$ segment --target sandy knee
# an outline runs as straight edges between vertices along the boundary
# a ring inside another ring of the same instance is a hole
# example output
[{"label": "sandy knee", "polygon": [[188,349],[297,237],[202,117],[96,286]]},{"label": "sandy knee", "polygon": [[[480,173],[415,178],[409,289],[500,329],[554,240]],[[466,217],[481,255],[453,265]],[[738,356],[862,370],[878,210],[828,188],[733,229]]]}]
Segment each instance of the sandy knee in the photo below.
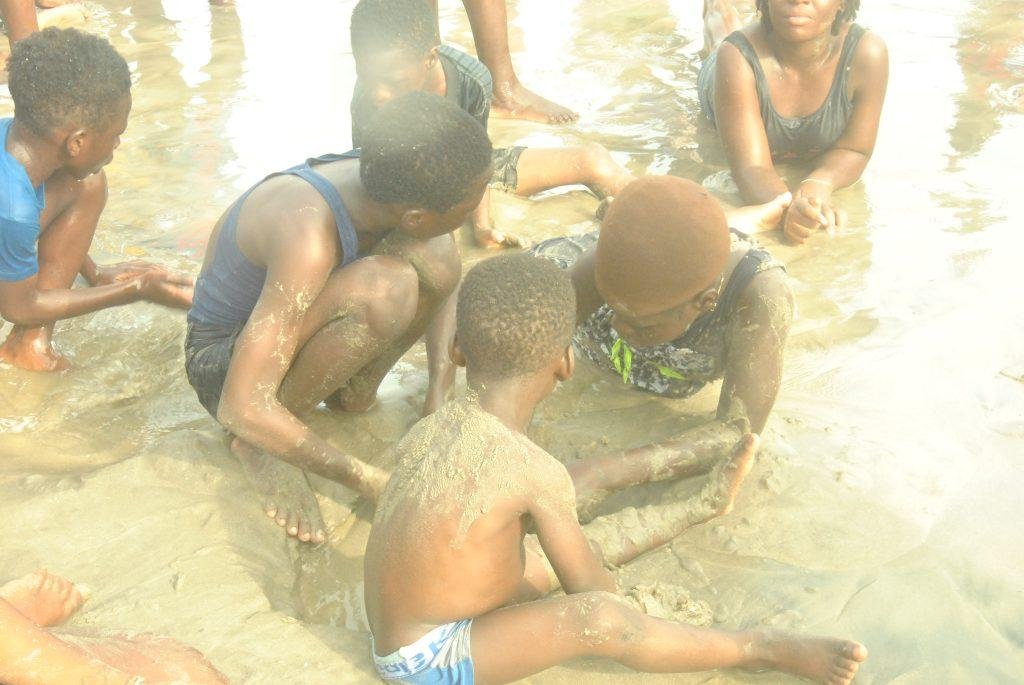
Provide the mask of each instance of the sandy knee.
[{"label": "sandy knee", "polygon": [[633,609],[626,604],[623,599],[614,593],[604,592],[587,592],[570,595],[564,614],[564,619],[560,626],[571,637],[590,647],[603,647],[602,651],[617,651],[617,647],[635,641],[641,630]]}]

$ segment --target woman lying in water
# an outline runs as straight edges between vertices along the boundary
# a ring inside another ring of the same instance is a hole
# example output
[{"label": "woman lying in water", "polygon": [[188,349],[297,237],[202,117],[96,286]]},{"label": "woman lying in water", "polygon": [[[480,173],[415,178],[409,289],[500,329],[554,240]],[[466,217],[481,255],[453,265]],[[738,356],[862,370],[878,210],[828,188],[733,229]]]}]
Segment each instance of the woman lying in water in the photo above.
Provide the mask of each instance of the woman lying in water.
[{"label": "woman lying in water", "polygon": [[82,593],[69,581],[44,570],[0,586],[0,682],[9,685],[64,685],[70,683],[84,683],[100,685],[122,685],[142,683],[190,683],[196,685],[222,685],[228,682],[199,653],[173,640],[149,635],[92,637],[56,633],[48,628],[61,624],[80,608],[84,601]]},{"label": "woman lying in water", "polygon": [[702,110],[718,130],[737,186],[746,203],[763,203],[788,189],[773,165],[777,161],[796,159],[811,161],[812,170],[793,192],[793,201],[782,223],[786,237],[802,244],[817,229],[845,226],[846,214],[832,202],[833,191],[858,181],[873,151],[888,78],[888,52],[883,39],[852,22],[859,8],[860,0],[756,0],[760,20],[742,27],[730,0],[704,0],[705,58],[697,83]]}]

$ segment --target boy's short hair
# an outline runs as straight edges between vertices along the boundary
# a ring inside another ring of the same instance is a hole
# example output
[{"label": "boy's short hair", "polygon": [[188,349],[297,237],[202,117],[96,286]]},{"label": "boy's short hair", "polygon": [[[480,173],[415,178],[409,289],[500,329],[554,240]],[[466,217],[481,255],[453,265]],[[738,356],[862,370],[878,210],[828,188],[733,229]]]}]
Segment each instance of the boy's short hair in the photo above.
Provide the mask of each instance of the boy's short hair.
[{"label": "boy's short hair", "polygon": [[537,371],[557,358],[571,342],[575,327],[576,301],[573,285],[568,275],[549,260],[523,253],[495,257],[479,263],[468,272],[460,289],[457,306],[457,331],[459,348],[466,358],[468,371],[492,378],[506,378],[525,375]]},{"label": "boy's short hair", "polygon": [[360,0],[353,11],[350,25],[352,49],[356,59],[370,51],[401,49],[408,51],[412,56],[423,55],[440,44],[437,16],[427,0]]},{"label": "boy's short hair", "polygon": [[439,212],[446,212],[466,199],[474,182],[490,171],[492,147],[485,130],[472,116],[438,95],[413,91],[381,106],[375,118],[366,131],[361,150],[360,176],[366,190],[375,201],[390,204],[404,204]]},{"label": "boy's short hair", "polygon": [[14,45],[8,61],[9,87],[15,106],[15,117],[37,134],[43,135],[68,124],[80,125],[101,130],[110,125],[116,113],[113,106],[130,93],[131,81],[129,69],[124,59],[105,39],[70,28],[62,29],[50,27],[27,37]]}]

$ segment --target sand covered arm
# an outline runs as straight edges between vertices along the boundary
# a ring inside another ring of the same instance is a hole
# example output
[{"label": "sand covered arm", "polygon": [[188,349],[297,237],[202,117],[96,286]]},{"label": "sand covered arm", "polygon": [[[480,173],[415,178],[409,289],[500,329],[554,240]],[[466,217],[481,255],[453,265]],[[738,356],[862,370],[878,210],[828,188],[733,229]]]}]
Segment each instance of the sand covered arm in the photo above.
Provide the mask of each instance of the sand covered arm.
[{"label": "sand covered arm", "polygon": [[266,252],[274,256],[268,265],[266,282],[251,316],[238,339],[224,386],[217,417],[231,432],[248,443],[294,465],[336,481],[374,499],[387,477],[378,469],[338,450],[319,437],[283,405],[278,396],[280,387],[297,353],[305,314],[322,290],[335,265],[335,256],[322,242],[318,228],[297,226],[286,232],[275,232]]},{"label": "sand covered arm", "polygon": [[534,493],[529,512],[535,523],[538,540],[562,587],[567,594],[600,590],[613,592],[617,590],[614,578],[594,553],[579,523],[576,512],[574,487],[568,473],[562,465],[552,458],[545,455],[545,461],[533,469],[531,475],[531,492]]}]

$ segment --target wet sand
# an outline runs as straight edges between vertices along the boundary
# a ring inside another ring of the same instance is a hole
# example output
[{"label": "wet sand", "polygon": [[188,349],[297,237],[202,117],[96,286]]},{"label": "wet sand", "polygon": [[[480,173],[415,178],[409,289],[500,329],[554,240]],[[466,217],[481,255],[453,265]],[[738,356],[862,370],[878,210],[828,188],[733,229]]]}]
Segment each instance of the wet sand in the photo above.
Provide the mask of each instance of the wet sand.
[{"label": "wet sand", "polygon": [[[685,534],[619,571],[622,586],[669,584],[707,608],[714,626],[774,626],[855,637],[871,650],[858,683],[999,683],[1019,681],[1024,671],[1024,544],[1018,531],[1024,485],[1024,305],[1018,297],[1024,197],[1018,190],[1024,119],[1007,96],[1022,89],[1024,73],[1013,66],[1024,34],[1024,8],[994,0],[899,3],[866,3],[859,20],[889,41],[892,74],[877,151],[861,183],[838,194],[852,218],[849,231],[797,250],[769,236],[762,241],[789,267],[798,304],[779,401],[764,436],[765,446],[731,514]],[[236,683],[373,683],[361,605],[362,555],[371,515],[340,487],[314,477],[330,532],[328,544],[315,549],[291,542],[264,516],[220,430],[197,403],[182,370],[183,315],[142,304],[63,322],[56,338],[75,366],[61,377],[0,370],[0,582],[44,566],[94,590],[69,629],[163,633],[197,647]],[[195,273],[211,223],[239,192],[265,174],[308,156],[349,147],[348,102],[354,78],[347,36],[351,1],[318,0],[291,14],[275,15],[269,3],[238,0],[237,11],[184,0],[113,0],[92,8],[92,25],[128,57],[137,80],[128,131],[109,171],[111,194],[92,253],[99,262],[140,255]],[[695,89],[700,32],[698,3],[675,1],[597,3],[518,0],[513,11],[513,51],[524,83],[584,113],[578,126],[551,128],[516,122],[491,122],[496,144],[602,142],[635,173],[673,173],[704,182],[726,201],[736,200],[707,130],[699,123]],[[649,442],[705,420],[715,408],[717,385],[684,402],[653,399],[581,363],[578,375],[540,408],[531,430],[537,442],[563,460]],[[387,378],[378,406],[364,416],[338,416],[321,409],[310,422],[333,442],[377,464],[417,416],[426,382],[423,346],[416,347]],[[494,193],[497,225],[533,239],[591,229],[596,200],[580,190],[528,201]],[[537,683],[786,682],[779,673],[643,676],[604,661],[581,660],[528,680]],[[600,511],[683,496],[700,486],[696,481],[655,486],[610,497]],[[473,45],[464,15],[455,1],[442,3],[443,33],[454,44]],[[466,264],[485,257],[462,238]],[[4,91],[0,114],[12,110]]]}]

